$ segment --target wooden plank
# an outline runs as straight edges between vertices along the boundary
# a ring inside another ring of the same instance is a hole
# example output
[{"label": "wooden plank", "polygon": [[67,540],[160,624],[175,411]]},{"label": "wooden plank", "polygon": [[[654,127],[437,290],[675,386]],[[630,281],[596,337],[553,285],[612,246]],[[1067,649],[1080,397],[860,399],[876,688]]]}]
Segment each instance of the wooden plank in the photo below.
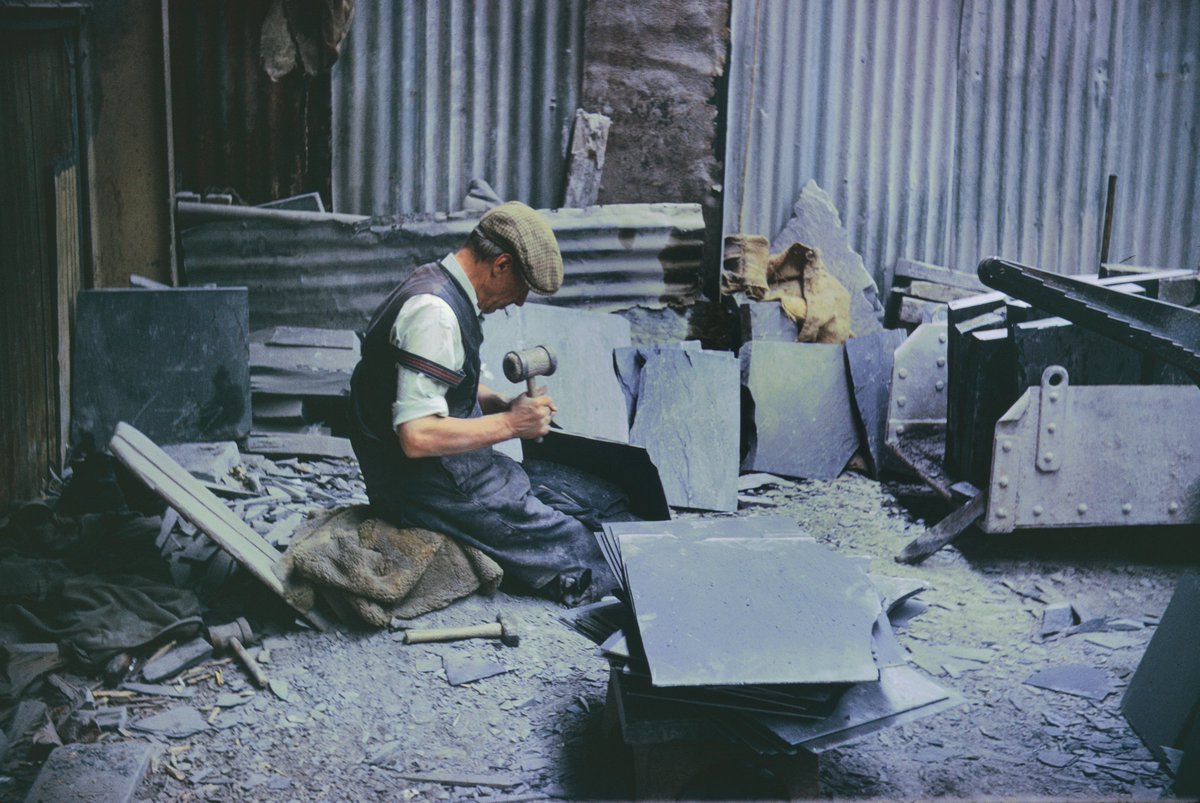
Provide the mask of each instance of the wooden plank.
[{"label": "wooden plank", "polygon": [[955,287],[937,282],[922,280],[912,280],[905,291],[908,295],[930,301],[946,303],[955,300],[978,295],[976,291]]},{"label": "wooden plank", "polygon": [[280,432],[276,433],[253,432],[248,436],[245,452],[270,456],[314,456],[338,458],[351,458],[355,456],[349,439],[339,437]]},{"label": "wooden plank", "polygon": [[956,510],[952,512],[920,536],[908,544],[896,558],[897,562],[908,564],[918,564],[954,540],[982,517],[987,507],[987,494],[980,493]]},{"label": "wooden plank", "polygon": [[903,277],[912,280],[925,280],[979,293],[986,293],[991,291],[972,273],[952,270],[944,267],[928,263],[905,259],[897,259],[894,268],[894,285],[902,284],[898,278]]},{"label": "wooden plank", "polygon": [[327,629],[328,623],[314,611],[304,611],[290,602],[284,582],[276,575],[274,567],[281,554],[232,512],[220,500],[141,432],[125,422],[119,422],[109,446],[110,451],[131,471],[182,516],[204,532],[256,577],[321,630]]}]

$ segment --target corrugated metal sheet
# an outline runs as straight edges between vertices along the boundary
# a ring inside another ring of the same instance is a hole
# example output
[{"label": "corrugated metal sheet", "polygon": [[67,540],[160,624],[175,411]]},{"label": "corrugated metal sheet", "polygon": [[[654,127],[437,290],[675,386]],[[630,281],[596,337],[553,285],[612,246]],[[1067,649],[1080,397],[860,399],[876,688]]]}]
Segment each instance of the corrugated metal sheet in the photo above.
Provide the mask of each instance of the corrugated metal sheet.
[{"label": "corrugated metal sheet", "polygon": [[260,203],[307,192],[318,192],[330,199],[330,75],[326,73],[309,78],[297,69],[277,82],[269,80],[260,58],[260,36],[270,1],[216,2],[209,0],[171,0],[169,11],[174,158],[179,191],[231,190],[247,203]]},{"label": "corrugated metal sheet", "polygon": [[487,180],[502,198],[520,200],[542,209],[561,205],[569,129],[579,98],[582,77],[584,0],[407,0],[358,0],[351,29],[335,68],[333,85],[334,209],[340,212],[375,215],[459,210],[472,177]]},{"label": "corrugated metal sheet", "polygon": [[832,0],[794,4],[787,0],[733,0],[724,230],[775,235],[791,215],[791,203],[810,177],[831,194],[856,247],[879,281],[899,256],[973,272],[982,257],[993,254],[1067,273],[1097,270],[1108,174],[1118,176],[1111,258],[1170,268],[1200,264],[1200,79],[1195,71],[1200,48],[1200,3],[1115,0],[924,0]]},{"label": "corrugated metal sheet", "polygon": [[[273,220],[216,221],[187,229],[180,235],[183,264],[189,285],[248,286],[252,330],[283,325],[360,330],[375,307],[409,270],[458,249],[476,223],[480,213],[417,215],[388,220],[375,218],[357,223],[333,220],[315,222],[313,213],[298,213],[292,221],[281,211]],[[640,305],[683,304],[697,300],[705,226],[699,204],[630,204],[544,211],[560,243],[566,277],[561,291],[544,301],[561,306],[611,310]]]}]

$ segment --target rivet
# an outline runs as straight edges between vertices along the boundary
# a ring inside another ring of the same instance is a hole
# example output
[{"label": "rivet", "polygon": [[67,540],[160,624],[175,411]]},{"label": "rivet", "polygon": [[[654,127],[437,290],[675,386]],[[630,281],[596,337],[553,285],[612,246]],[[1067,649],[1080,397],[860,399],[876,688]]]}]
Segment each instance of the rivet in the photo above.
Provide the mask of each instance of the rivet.
[{"label": "rivet", "polygon": [[1121,509],[1124,514],[1129,514],[1132,512],[1133,508],[1132,504],[1128,503],[1124,503]]},{"label": "rivet", "polygon": [[946,357],[937,357],[936,363],[938,367],[944,367],[946,363]]},{"label": "rivet", "polygon": [[907,369],[901,368],[898,372],[898,378],[903,379],[907,378],[908,374]]},{"label": "rivet", "polygon": [[897,407],[904,407],[906,404],[906,397],[901,396],[897,398]]},{"label": "rivet", "polygon": [[1179,510],[1179,504],[1176,502],[1172,502],[1168,504],[1167,509],[1170,514],[1176,514]]},{"label": "rivet", "polygon": [[938,338],[939,342],[939,343],[943,343],[943,344],[947,342],[947,336],[944,334],[939,334]]},{"label": "rivet", "polygon": [[1059,395],[1057,391],[1050,392],[1048,397],[1050,402],[1057,402],[1059,398]]},{"label": "rivet", "polygon": [[902,425],[898,425],[895,429],[896,434],[899,435],[904,434],[906,428]]},{"label": "rivet", "polygon": [[945,385],[944,381],[939,380],[935,382],[935,386],[936,390],[940,391],[944,389]]},{"label": "rivet", "polygon": [[1002,488],[1007,488],[1009,485],[1009,477],[1006,475],[1002,475],[998,481],[998,485]]},{"label": "rivet", "polygon": [[1041,505],[1036,505],[1032,508],[1032,512],[1035,517],[1039,517],[1043,514],[1044,510]]},{"label": "rivet", "polygon": [[1006,508],[1001,507],[996,510],[995,514],[997,519],[1003,519],[1007,518],[1008,514]]},{"label": "rivet", "polygon": [[1043,462],[1049,464],[1053,463],[1054,459],[1054,452],[1046,452],[1042,458]]},{"label": "rivet", "polygon": [[1056,423],[1052,422],[1047,424],[1047,432],[1051,433],[1055,432],[1057,428]]},{"label": "rivet", "polygon": [[1077,508],[1079,514],[1082,515],[1087,513],[1088,509],[1088,505],[1085,503],[1080,503]]},{"label": "rivet", "polygon": [[1013,447],[1012,441],[1007,440],[1002,442],[1002,450],[1005,452],[1011,452]]}]

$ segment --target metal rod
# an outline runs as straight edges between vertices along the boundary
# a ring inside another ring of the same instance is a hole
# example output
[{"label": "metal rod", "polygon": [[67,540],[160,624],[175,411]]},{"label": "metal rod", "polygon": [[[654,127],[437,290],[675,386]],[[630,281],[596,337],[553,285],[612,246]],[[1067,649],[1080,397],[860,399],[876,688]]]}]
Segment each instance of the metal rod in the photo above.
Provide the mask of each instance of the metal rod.
[{"label": "metal rod", "polygon": [[1111,234],[1115,200],[1116,182],[1118,178],[1110,173],[1108,177],[1104,224],[1102,238],[1099,263],[1099,274],[1101,278],[1105,278],[1109,275],[1106,266],[1109,259]]}]

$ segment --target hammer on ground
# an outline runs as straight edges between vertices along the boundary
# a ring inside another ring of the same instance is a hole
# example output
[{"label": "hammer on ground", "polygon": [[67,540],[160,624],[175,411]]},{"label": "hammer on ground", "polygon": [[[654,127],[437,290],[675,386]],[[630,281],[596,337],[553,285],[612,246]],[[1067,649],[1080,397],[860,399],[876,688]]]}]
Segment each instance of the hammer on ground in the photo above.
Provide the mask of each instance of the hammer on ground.
[{"label": "hammer on ground", "polygon": [[[520,351],[510,351],[505,355],[502,365],[503,373],[508,380],[515,383],[525,381],[527,386],[527,393],[530,398],[537,396],[534,377],[553,375],[557,367],[557,358],[546,346],[540,345]],[[538,443],[543,439],[537,438]]]},{"label": "hammer on ground", "polygon": [[515,647],[519,645],[520,636],[517,621],[512,617],[500,612],[495,623],[454,628],[406,630],[404,643],[410,644],[453,641],[474,638],[498,638],[505,646]]},{"label": "hammer on ground", "polygon": [[256,643],[257,639],[245,617],[240,617],[233,622],[225,625],[208,627],[208,639],[217,652],[232,651],[251,677],[256,686],[263,689],[268,685],[268,681],[259,664],[248,654],[243,645]]}]

